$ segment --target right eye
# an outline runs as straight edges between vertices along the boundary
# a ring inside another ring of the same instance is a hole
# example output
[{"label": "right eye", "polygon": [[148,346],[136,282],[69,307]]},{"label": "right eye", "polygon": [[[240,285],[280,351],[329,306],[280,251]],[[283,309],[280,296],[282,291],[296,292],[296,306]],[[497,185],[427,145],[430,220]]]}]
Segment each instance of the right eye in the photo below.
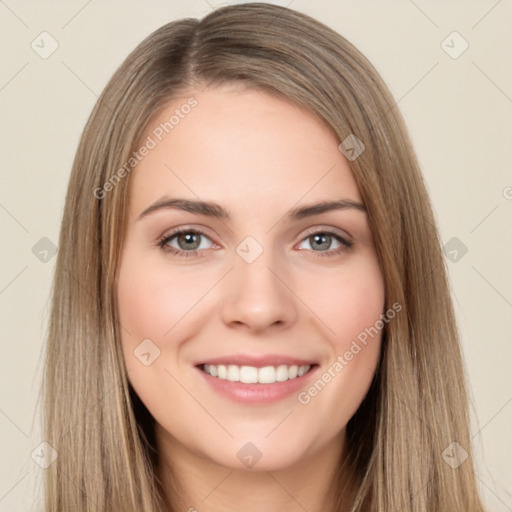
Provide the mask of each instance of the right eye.
[{"label": "right eye", "polygon": [[[158,245],[165,251],[177,256],[183,257],[198,256],[201,250],[211,248],[203,245],[203,238],[211,241],[204,232],[196,228],[180,228],[166,235],[158,241]],[[170,244],[174,242],[174,246]]]}]

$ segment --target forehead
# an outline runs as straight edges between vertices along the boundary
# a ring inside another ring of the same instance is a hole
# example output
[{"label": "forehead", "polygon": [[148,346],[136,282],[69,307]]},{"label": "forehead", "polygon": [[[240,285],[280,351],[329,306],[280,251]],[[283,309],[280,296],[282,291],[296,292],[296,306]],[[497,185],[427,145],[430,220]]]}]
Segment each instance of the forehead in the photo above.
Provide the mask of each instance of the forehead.
[{"label": "forehead", "polygon": [[362,201],[348,162],[338,148],[339,142],[333,132],[323,123],[296,105],[260,91],[235,87],[229,85],[205,91],[191,90],[170,102],[151,120],[142,141],[151,139],[154,146],[138,164],[132,173],[132,209],[139,212],[151,202],[166,194],[212,199],[227,205],[231,211],[254,211],[255,206],[273,209],[290,208],[304,197],[304,201],[345,198]]}]

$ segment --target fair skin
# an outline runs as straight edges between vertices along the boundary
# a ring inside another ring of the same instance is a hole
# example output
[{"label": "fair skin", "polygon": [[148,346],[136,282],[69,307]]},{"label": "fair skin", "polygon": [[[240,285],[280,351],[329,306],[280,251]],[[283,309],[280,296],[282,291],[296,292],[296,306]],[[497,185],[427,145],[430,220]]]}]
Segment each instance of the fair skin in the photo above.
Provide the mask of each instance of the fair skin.
[{"label": "fair skin", "polygon": [[[182,509],[211,512],[237,510],[252,512],[328,510],[331,479],[345,449],[345,428],[369,389],[380,355],[381,336],[376,336],[344,365],[342,371],[333,372],[333,365],[365,328],[374,325],[384,311],[384,285],[366,213],[357,208],[334,209],[299,218],[287,218],[290,210],[322,202],[344,200],[363,203],[348,162],[338,148],[339,141],[326,126],[291,103],[257,91],[229,85],[203,91],[196,89],[171,102],[152,120],[144,139],[192,96],[199,102],[132,171],[129,214],[118,280],[118,301],[124,358],[131,384],[156,421],[156,437],[161,463],[161,476],[168,489],[171,469],[177,476],[183,495]],[[300,403],[297,391],[269,403],[252,403],[226,396],[209,384],[197,361],[243,354],[248,356],[281,355],[316,363],[303,378],[300,391],[306,391],[331,368],[331,380],[306,403]],[[166,196],[219,203],[231,214],[229,220],[173,208],[158,208],[140,218],[142,212]],[[161,353],[150,365],[143,364],[133,351],[147,338]],[[181,253],[198,251],[185,258],[164,250],[157,243],[176,228],[185,228],[190,235],[169,238],[163,246]],[[242,449],[262,457],[251,467],[238,455]],[[264,252],[253,243],[239,245],[250,235]],[[353,244],[347,249],[335,234]],[[250,263],[244,253],[258,256]]]}]

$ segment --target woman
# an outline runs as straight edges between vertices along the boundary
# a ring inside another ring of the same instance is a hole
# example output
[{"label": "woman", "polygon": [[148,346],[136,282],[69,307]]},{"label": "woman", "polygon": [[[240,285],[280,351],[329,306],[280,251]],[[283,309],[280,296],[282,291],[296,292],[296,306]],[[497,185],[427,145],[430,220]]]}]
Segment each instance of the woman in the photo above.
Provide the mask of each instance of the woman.
[{"label": "woman", "polygon": [[255,3],[219,8],[201,20],[185,19],[167,24],[146,38],[117,70],[95,106],[79,144],[68,188],[55,278],[45,372],[45,438],[59,455],[46,472],[46,510],[197,510],[470,511],[483,511],[476,489],[468,426],[467,400],[459,342],[438,234],[422,176],[402,119],[385,84],[365,57],[340,35],[311,18],[287,8]]}]

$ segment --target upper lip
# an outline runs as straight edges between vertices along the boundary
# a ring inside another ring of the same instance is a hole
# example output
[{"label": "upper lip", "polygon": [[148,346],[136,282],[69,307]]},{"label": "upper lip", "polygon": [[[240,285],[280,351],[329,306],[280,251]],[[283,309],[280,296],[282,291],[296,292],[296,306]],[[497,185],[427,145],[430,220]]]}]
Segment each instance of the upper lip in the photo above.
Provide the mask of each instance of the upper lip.
[{"label": "upper lip", "polygon": [[198,362],[194,366],[201,366],[205,364],[210,365],[229,365],[246,366],[259,367],[284,365],[291,366],[296,365],[298,366],[313,365],[317,363],[315,361],[283,355],[276,355],[272,354],[266,355],[254,355],[234,354],[232,355],[222,356],[206,359]]}]

